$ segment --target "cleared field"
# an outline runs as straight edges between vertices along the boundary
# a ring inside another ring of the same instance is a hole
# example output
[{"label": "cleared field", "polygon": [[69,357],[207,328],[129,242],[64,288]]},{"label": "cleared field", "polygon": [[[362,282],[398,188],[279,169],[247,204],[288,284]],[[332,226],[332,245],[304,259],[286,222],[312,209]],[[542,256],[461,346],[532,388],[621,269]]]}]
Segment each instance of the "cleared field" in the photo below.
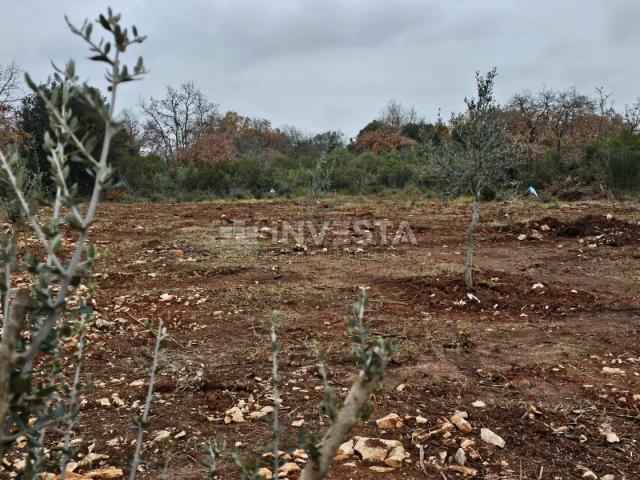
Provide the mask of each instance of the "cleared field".
[{"label": "cleared field", "polygon": [[[478,478],[580,478],[588,468],[597,475],[631,479],[639,475],[640,389],[640,210],[633,204],[597,202],[564,204],[494,203],[483,205],[478,233],[475,298],[468,297],[461,274],[464,257],[463,237],[469,214],[467,204],[352,198],[317,206],[296,201],[178,204],[104,204],[93,234],[100,251],[95,305],[100,327],[92,330],[85,368],[92,381],[80,421],[84,439],[95,443],[95,452],[108,455],[107,465],[125,468],[132,449],[128,428],[144,400],[148,361],[145,354],[153,343],[144,330],[144,319],[166,318],[170,335],[162,354],[162,368],[143,454],[146,462],[144,478],[203,478],[201,444],[210,438],[237,443],[242,454],[257,453],[270,442],[271,428],[265,421],[251,419],[249,412],[270,404],[269,341],[260,328],[274,308],[281,311],[284,424],[292,447],[301,428],[290,425],[301,418],[308,429],[317,424],[321,380],[315,371],[314,341],[327,347],[331,381],[342,394],[355,373],[344,316],[360,286],[367,286],[371,302],[367,314],[376,333],[394,338],[399,347],[386,376],[384,391],[374,396],[375,413],[353,435],[400,440],[410,457],[401,468],[376,474],[355,455],[338,461],[330,479],[403,478],[462,478],[450,462],[464,438],[476,441],[467,451],[466,466],[476,470]],[[319,228],[323,221],[330,222],[326,238],[317,246],[307,238],[307,249],[288,243],[273,243],[273,228],[283,221],[307,220]],[[368,220],[375,242],[371,244],[341,244],[338,221]],[[407,220],[417,242],[379,242],[375,222],[386,219],[395,227]],[[457,410],[467,411],[472,430],[430,434]],[[257,240],[238,245],[226,233],[235,220],[258,228]],[[224,424],[225,411],[243,401],[249,406],[245,422]],[[394,412],[405,419],[403,427],[381,431],[374,420]],[[506,440],[504,448],[491,447],[480,439],[480,428],[488,428]],[[226,467],[220,478],[236,478],[235,470]],[[619,441],[607,441],[607,423]],[[162,431],[170,432],[168,439],[153,441]],[[471,405],[479,400],[487,405],[481,408]],[[417,425],[417,415],[427,420]]]}]

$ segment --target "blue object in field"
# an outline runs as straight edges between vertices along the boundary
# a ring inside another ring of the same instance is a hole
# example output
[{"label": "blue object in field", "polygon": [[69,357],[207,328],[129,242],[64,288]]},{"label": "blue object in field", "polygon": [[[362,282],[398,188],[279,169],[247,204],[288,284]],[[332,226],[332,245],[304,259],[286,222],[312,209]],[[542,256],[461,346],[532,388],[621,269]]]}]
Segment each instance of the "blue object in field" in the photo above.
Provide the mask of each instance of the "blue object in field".
[{"label": "blue object in field", "polygon": [[538,198],[538,196],[537,192],[534,187],[530,186],[529,185],[527,192],[532,195]]}]

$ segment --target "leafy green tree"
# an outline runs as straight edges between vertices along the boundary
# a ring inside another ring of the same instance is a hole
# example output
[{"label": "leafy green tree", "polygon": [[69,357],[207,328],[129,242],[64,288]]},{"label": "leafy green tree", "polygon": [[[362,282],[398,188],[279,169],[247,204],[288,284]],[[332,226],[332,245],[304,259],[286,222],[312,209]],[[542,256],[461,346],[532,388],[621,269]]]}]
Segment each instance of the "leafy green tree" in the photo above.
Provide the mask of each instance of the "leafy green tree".
[{"label": "leafy green tree", "polygon": [[[43,175],[45,186],[50,189],[54,186],[48,173],[51,167],[49,154],[45,148],[45,134],[53,135],[51,128],[47,107],[41,95],[33,93],[23,98],[19,114],[21,128],[29,135],[30,141],[23,149],[22,156],[27,159],[27,168],[33,172]],[[88,95],[96,105],[108,107],[108,103],[99,90],[93,87],[87,87],[86,92],[81,95],[77,88],[70,89],[68,107],[74,117],[78,119],[78,138],[91,138],[95,139],[94,145],[102,145],[104,138],[104,121],[96,112],[95,107],[89,104],[84,95]],[[138,148],[126,130],[121,129],[114,136],[112,140],[112,147],[109,154],[108,163],[117,165],[124,159],[138,154]],[[91,170],[86,168],[77,156],[73,156],[70,164],[69,183],[78,185],[78,193],[85,195],[93,189],[94,179]],[[53,82],[47,85],[39,85],[40,90],[50,97],[53,91],[60,86]],[[95,153],[95,146],[90,153]]]},{"label": "leafy green tree", "polygon": [[368,123],[365,127],[360,130],[357,136],[359,137],[360,136],[366,133],[378,131],[379,130],[385,126],[384,122],[376,119]]},{"label": "leafy green tree", "polygon": [[404,125],[401,129],[401,134],[406,137],[413,139],[418,143],[427,143],[431,142],[435,143],[439,143],[440,139],[440,133],[436,125],[422,121],[410,123]]}]

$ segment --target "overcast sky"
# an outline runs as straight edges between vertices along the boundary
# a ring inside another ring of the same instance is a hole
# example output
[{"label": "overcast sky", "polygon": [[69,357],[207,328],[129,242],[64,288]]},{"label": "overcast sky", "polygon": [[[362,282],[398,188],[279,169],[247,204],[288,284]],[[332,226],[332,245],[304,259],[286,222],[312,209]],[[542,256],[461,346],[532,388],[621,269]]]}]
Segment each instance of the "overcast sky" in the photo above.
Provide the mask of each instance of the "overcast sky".
[{"label": "overcast sky", "polygon": [[[440,107],[445,115],[462,108],[464,96],[473,94],[473,73],[497,66],[499,75],[496,90],[499,101],[506,101],[512,93],[525,89],[537,90],[544,84],[554,88],[576,87],[587,94],[600,84],[613,92],[618,109],[640,96],[640,28],[640,0],[217,0],[111,0],[111,7],[123,13],[125,24],[134,23],[149,38],[139,49],[150,72],[143,82],[123,86],[120,107],[134,107],[139,97],[162,96],[165,86],[193,80],[222,109],[270,119],[274,126],[294,125],[311,132],[338,128],[351,136],[377,115],[390,98],[413,105],[428,119],[434,119]],[[49,59],[62,64],[71,56],[80,59],[84,54],[80,40],[69,33],[62,18],[66,12],[77,24],[107,8],[105,2],[92,0],[2,0],[0,65],[13,61],[37,79],[45,80],[50,70]],[[103,89],[105,84],[98,71],[84,63],[79,64],[79,74]]]}]

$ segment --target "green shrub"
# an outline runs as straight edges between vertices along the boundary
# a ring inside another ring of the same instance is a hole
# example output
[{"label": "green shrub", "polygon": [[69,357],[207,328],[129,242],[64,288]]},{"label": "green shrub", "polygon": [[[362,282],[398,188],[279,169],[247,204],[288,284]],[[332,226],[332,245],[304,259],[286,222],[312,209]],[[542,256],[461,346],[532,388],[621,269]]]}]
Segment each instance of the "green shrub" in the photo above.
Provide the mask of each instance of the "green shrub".
[{"label": "green shrub", "polygon": [[492,201],[496,200],[496,196],[497,196],[496,190],[488,186],[484,186],[480,191],[480,197],[481,201],[486,202]]},{"label": "green shrub", "polygon": [[544,185],[549,185],[567,173],[563,167],[563,162],[554,154],[549,154],[544,157],[531,159],[521,170],[519,178],[522,183],[528,185],[532,185],[538,188]]},{"label": "green shrub", "polygon": [[[24,161],[19,160],[15,167],[15,173],[16,177],[21,183],[22,191],[25,198],[29,203],[36,202],[45,196],[47,190],[44,184],[42,176],[38,171],[30,170]],[[0,182],[0,211],[4,215],[5,219],[13,223],[17,221],[21,215],[21,209],[17,198],[12,188],[5,182]]]},{"label": "green shrub", "polygon": [[581,173],[582,177],[587,181],[605,183],[610,189],[622,191],[640,191],[640,136],[625,131],[614,140],[603,141],[588,147],[585,152],[585,161]]},{"label": "green shrub", "polygon": [[129,192],[145,196],[149,196],[155,194],[169,194],[173,180],[170,176],[165,162],[160,158],[154,155],[145,156],[133,155],[127,155],[119,158],[113,163],[119,180]]},{"label": "green shrub", "polygon": [[120,159],[117,166],[121,180],[132,194],[155,200],[163,197],[181,199],[233,197],[238,198],[285,196],[289,197],[307,195],[313,183],[321,180],[323,193],[362,194],[377,194],[414,187],[423,189],[427,186],[433,188],[438,186],[437,179],[421,160],[416,152],[394,152],[378,155],[368,152],[357,155],[344,148],[335,148],[319,162],[317,157],[305,156],[298,158],[284,156],[268,159],[247,155],[236,161],[225,161],[209,165],[186,165],[175,167],[171,172],[163,161],[154,156],[144,157],[133,155]]}]

